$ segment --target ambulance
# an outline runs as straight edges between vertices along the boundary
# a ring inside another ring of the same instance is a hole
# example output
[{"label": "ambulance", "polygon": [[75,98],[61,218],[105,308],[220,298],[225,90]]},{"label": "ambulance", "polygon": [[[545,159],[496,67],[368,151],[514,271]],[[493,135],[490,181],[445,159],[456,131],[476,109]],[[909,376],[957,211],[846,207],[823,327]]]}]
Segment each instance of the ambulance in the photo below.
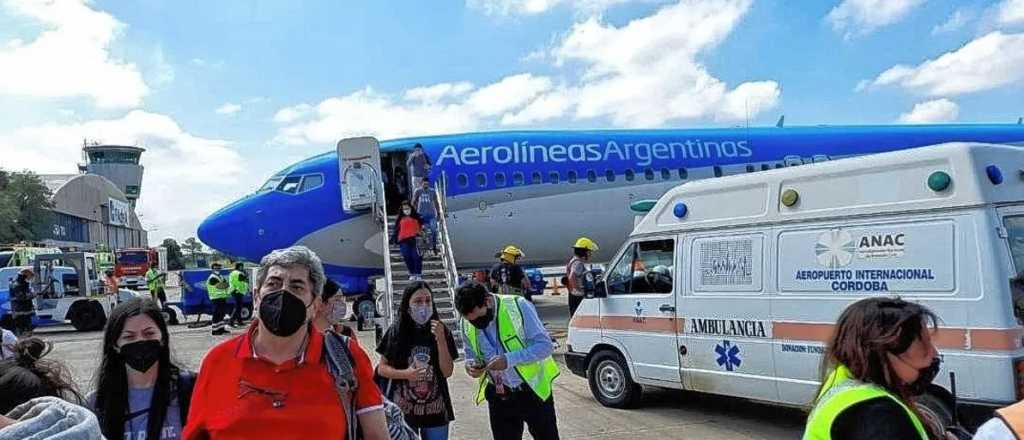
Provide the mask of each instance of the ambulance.
[{"label": "ambulance", "polygon": [[1024,357],[1022,320],[1009,280],[1024,269],[1024,148],[1002,145],[954,143],[685,183],[665,193],[642,219],[569,323],[567,366],[574,374],[587,378],[594,398],[605,406],[623,408],[636,405],[645,386],[680,389],[808,408],[819,386],[822,358],[840,312],[852,302],[871,296],[897,296],[926,305],[942,319],[933,340],[943,359],[938,379],[919,402],[947,424],[958,408],[976,410],[1002,406],[1024,398]]}]

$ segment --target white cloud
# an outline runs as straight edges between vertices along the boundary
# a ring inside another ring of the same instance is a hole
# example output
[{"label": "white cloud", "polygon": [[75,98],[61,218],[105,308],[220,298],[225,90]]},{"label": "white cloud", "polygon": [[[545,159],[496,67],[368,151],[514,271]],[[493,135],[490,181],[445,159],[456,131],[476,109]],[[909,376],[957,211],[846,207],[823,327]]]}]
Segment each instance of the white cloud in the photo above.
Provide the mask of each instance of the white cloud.
[{"label": "white cloud", "polygon": [[474,89],[474,85],[469,82],[460,82],[456,83],[441,83],[430,86],[418,87],[407,90],[404,95],[404,99],[412,101],[418,101],[426,103],[434,103],[447,99],[459,97]]},{"label": "white cloud", "polygon": [[750,7],[751,0],[684,0],[618,28],[593,17],[578,23],[549,50],[557,68],[573,64],[582,64],[582,75],[557,82],[551,77],[525,73],[510,75],[480,87],[467,82],[449,82],[413,88],[395,96],[368,88],[343,96],[329,98],[314,106],[303,104],[280,109],[273,120],[281,124],[274,143],[293,145],[332,143],[345,136],[370,135],[385,137],[438,134],[500,127],[539,124],[563,118],[610,120],[613,125],[628,127],[652,127],[685,120],[704,119],[735,121],[754,116],[777,105],[782,90],[775,81],[750,81],[731,87],[711,75],[697,58],[725,39]]},{"label": "white cloud", "polygon": [[725,0],[709,1],[683,0],[676,4],[662,8],[653,15],[634,20],[621,27],[604,24],[599,18],[591,18],[575,25],[554,52],[559,64],[575,61],[585,64],[585,72],[580,82],[575,116],[580,119],[606,117],[619,126],[657,126],[674,121],[712,117],[723,120],[744,118],[746,112],[737,110],[737,106],[752,99],[751,116],[776,105],[780,91],[776,81],[763,81],[741,84],[731,91],[725,83],[711,75],[697,58],[723,41],[749,9],[751,2],[747,0]]},{"label": "white cloud", "polygon": [[216,113],[222,115],[234,115],[242,110],[242,106],[238,104],[227,102],[215,110]]},{"label": "white cloud", "polygon": [[568,90],[564,88],[560,88],[549,93],[543,94],[535,99],[519,111],[515,113],[509,113],[504,115],[501,120],[501,125],[526,125],[558,118],[566,114],[572,107],[575,101],[574,90]]},{"label": "white cloud", "polygon": [[[87,97],[103,108],[121,108],[138,106],[149,91],[136,65],[116,58],[111,54],[110,45],[120,34],[125,26],[109,14],[90,8],[84,0],[69,0],[46,2],[27,0],[9,0],[3,4],[12,12],[46,28],[35,39],[27,43],[20,40],[9,41],[0,51],[0,94],[53,98],[72,97]],[[158,79],[167,79],[167,68],[161,66]]]},{"label": "white cloud", "polygon": [[21,128],[0,137],[0,167],[8,169],[28,169],[41,173],[73,173],[80,156],[80,147],[83,137],[117,144],[137,145],[147,148],[141,159],[145,169],[139,208],[147,223],[160,229],[149,237],[152,241],[164,236],[173,236],[179,239],[194,235],[196,226],[207,215],[253,187],[257,182],[246,181],[258,173],[251,173],[244,159],[229,141],[199,137],[185,131],[169,116],[134,109],[122,118],[63,124],[49,124]]},{"label": "white cloud", "polygon": [[273,118],[274,121],[278,123],[290,123],[296,121],[310,113],[313,108],[307,104],[300,104],[294,106],[283,108],[276,112]]},{"label": "white cloud", "polygon": [[945,98],[917,103],[910,112],[899,115],[899,122],[917,124],[950,122],[957,119],[959,112],[959,106],[954,102]]},{"label": "white cloud", "polygon": [[973,19],[973,14],[964,9],[956,9],[946,21],[934,27],[931,31],[932,35],[954,32],[964,27],[967,23]]},{"label": "white cloud", "polygon": [[843,0],[842,3],[833,8],[826,17],[826,21],[830,23],[835,31],[843,34],[846,39],[867,34],[879,28],[896,23],[903,19],[915,8],[923,4],[925,0]]},{"label": "white cloud", "polygon": [[871,82],[871,87],[895,85],[931,96],[943,96],[958,95],[993,89],[1024,80],[1024,34],[1005,34],[1001,32],[992,32],[970,42],[958,49],[922,63],[918,66],[896,65],[883,72]]},{"label": "white cloud", "polygon": [[553,84],[548,77],[539,77],[526,73],[506,77],[497,82],[478,89],[470,94],[465,104],[473,114],[484,116],[495,116],[520,107],[531,101],[536,96],[551,89]]},{"label": "white cloud", "polygon": [[998,15],[997,19],[1000,24],[1008,25],[1015,24],[1024,24],[1024,0],[1005,0],[998,6]]},{"label": "white cloud", "polygon": [[[581,13],[592,14],[601,12],[619,4],[627,3],[636,0],[466,0],[467,6],[481,11],[488,15],[502,16],[517,15],[534,15],[546,12],[563,4],[568,4]],[[659,0],[647,0],[647,2],[656,2]]]}]

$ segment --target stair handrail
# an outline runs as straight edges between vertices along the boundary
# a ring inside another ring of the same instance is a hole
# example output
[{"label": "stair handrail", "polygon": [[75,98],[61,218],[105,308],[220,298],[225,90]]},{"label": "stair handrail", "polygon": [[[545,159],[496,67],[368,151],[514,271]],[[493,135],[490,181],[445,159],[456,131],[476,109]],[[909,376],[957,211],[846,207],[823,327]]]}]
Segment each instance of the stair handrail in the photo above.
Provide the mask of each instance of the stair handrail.
[{"label": "stair handrail", "polygon": [[448,288],[448,293],[450,301],[454,306],[454,297],[455,290],[458,286],[458,272],[450,237],[450,232],[447,220],[448,215],[447,210],[446,196],[447,192],[447,182],[446,175],[442,172],[439,176],[435,184],[435,200],[438,211],[436,218],[438,223],[437,227],[439,238],[442,243],[442,261]]},{"label": "stair handrail", "polygon": [[[372,208],[374,217],[382,226],[382,240],[384,264],[384,292],[385,296],[384,307],[385,328],[390,328],[393,321],[393,288],[392,284],[393,276],[391,266],[390,235],[389,226],[389,221],[386,209],[386,194],[383,181],[381,177],[379,188],[380,197],[376,197]],[[379,296],[374,302],[380,304]]]}]

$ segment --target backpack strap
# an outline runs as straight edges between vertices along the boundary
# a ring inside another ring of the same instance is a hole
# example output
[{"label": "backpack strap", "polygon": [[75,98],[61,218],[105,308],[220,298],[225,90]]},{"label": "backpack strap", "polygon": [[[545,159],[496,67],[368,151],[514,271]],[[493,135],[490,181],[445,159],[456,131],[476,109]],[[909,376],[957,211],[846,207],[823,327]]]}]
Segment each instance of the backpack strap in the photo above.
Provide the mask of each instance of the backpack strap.
[{"label": "backpack strap", "polygon": [[177,397],[179,409],[179,417],[183,427],[186,424],[190,408],[190,404],[193,393],[196,377],[194,372],[186,370],[180,370],[178,374],[177,383]]},{"label": "backpack strap", "polygon": [[356,440],[358,432],[358,420],[355,413],[354,396],[358,386],[352,363],[352,356],[349,350],[348,342],[349,338],[330,329],[324,333],[324,343],[322,359],[326,362],[329,371],[333,378],[347,421],[347,440]]}]

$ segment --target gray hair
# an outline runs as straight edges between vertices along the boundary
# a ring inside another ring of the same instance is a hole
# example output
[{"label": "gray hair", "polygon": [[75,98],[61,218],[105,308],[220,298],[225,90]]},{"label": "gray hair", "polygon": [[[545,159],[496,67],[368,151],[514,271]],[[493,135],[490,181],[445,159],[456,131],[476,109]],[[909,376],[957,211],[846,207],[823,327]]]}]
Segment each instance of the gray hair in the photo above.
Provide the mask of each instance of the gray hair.
[{"label": "gray hair", "polygon": [[313,251],[304,246],[293,246],[286,248],[275,250],[262,258],[256,277],[256,287],[262,286],[266,279],[270,268],[276,266],[286,268],[299,266],[308,269],[310,280],[312,287],[314,298],[320,297],[325,281],[325,274],[321,260]]}]

